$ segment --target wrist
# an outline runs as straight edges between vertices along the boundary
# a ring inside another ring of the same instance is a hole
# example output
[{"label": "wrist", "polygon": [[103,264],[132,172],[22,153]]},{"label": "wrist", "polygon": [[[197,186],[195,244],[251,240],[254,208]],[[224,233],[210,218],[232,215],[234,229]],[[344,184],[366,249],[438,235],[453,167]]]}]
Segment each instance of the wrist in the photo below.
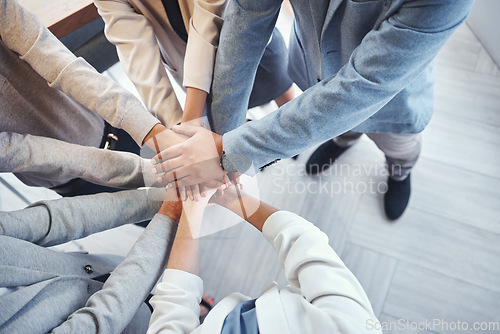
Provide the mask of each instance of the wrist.
[{"label": "wrist", "polygon": [[158,213],[169,217],[178,222],[180,219],[182,211],[182,203],[179,201],[164,201],[162,204]]},{"label": "wrist", "polygon": [[167,130],[167,128],[163,125],[160,123],[158,123],[153,126],[153,127],[148,133],[145,137],[143,141],[143,144],[145,144],[156,136],[160,133]]},{"label": "wrist", "polygon": [[222,153],[224,149],[223,148],[223,136],[215,133],[213,133],[214,142],[216,147],[219,158],[222,157]]},{"label": "wrist", "polygon": [[192,214],[203,215],[204,212],[210,198],[208,197],[200,197],[198,201],[187,200],[182,202],[183,211],[189,214]]},{"label": "wrist", "polygon": [[201,110],[201,114],[199,111],[195,111],[191,109],[186,108],[182,116],[181,120],[181,124],[189,124],[199,126],[201,126],[203,123],[202,119],[203,115],[203,110]]},{"label": "wrist", "polygon": [[184,111],[182,117],[182,123],[198,120],[201,124],[201,118],[203,117],[203,113],[208,93],[200,89],[193,87],[186,87],[186,97]]}]

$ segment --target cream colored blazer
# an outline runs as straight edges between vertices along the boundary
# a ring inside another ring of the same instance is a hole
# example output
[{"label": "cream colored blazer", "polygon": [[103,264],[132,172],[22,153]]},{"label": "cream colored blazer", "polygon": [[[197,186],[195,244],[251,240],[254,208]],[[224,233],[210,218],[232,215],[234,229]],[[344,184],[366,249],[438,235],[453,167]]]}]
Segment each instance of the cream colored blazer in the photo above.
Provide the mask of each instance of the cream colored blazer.
[{"label": "cream colored blazer", "polygon": [[211,84],[216,49],[218,44],[219,34],[223,22],[222,18],[226,0],[179,0],[180,9],[188,36],[187,44],[175,33],[168,19],[161,0],[96,0],[94,2],[105,23],[105,34],[109,41],[116,45],[120,61],[129,77],[136,87],[146,106],[164,125],[169,126],[180,122],[182,111],[167,74],[167,69],[180,85],[186,87],[194,87],[209,92]]}]

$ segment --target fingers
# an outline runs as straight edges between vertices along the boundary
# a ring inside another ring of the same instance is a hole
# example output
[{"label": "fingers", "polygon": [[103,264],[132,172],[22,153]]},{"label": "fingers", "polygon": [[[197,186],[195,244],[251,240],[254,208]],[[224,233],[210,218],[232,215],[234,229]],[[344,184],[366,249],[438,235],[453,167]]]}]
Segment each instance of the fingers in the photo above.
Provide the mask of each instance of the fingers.
[{"label": "fingers", "polygon": [[164,161],[155,165],[154,165],[152,170],[154,174],[160,175],[180,168],[183,167],[182,161],[183,160],[179,157],[170,160]]},{"label": "fingers", "polygon": [[183,201],[187,200],[187,196],[186,187],[179,187],[178,189],[179,193],[179,197],[181,201]]},{"label": "fingers", "polygon": [[187,191],[187,198],[191,200],[192,201],[196,201],[197,203],[200,199],[200,196],[199,185],[192,185],[194,186],[190,186],[186,187]]},{"label": "fingers", "polygon": [[219,188],[225,184],[223,179],[218,179],[214,180],[211,180],[203,183],[204,186],[208,188]]},{"label": "fingers", "polygon": [[152,158],[152,165],[156,165],[162,162],[162,161],[166,161],[180,156],[182,155],[184,149],[182,144],[177,144],[166,149],[157,154],[156,156]]},{"label": "fingers", "polygon": [[207,191],[207,187],[203,184],[199,184],[199,189],[201,197],[205,197],[207,196],[206,189]]},{"label": "fingers", "polygon": [[191,194],[194,201],[199,201],[201,196],[200,193],[199,185],[193,185],[191,188]]},{"label": "fingers", "polygon": [[241,174],[237,172],[233,172],[235,173],[229,173],[228,176],[230,180],[231,183],[235,185],[241,190],[243,189],[243,185],[240,181],[240,178]]},{"label": "fingers", "polygon": [[188,178],[189,175],[185,173],[183,168],[180,168],[180,169],[167,172],[167,173],[162,174],[158,174],[158,179],[157,179],[160,184],[165,185],[168,187],[174,187],[178,188],[181,187],[190,186],[196,183],[196,182],[189,183],[191,182]]},{"label": "fingers", "polygon": [[185,124],[177,125],[173,126],[172,129],[175,132],[179,134],[183,134],[188,136],[192,136],[196,134],[200,129],[200,128],[201,127],[183,123]]},{"label": "fingers", "polygon": [[196,164],[181,166],[169,166],[172,167],[177,167],[167,172],[157,174],[158,180],[161,184],[168,184],[177,181],[178,186],[190,186],[205,182],[205,181],[221,179],[222,183],[227,182],[228,184],[229,180],[224,181],[223,178],[225,173],[215,159],[210,159]]}]

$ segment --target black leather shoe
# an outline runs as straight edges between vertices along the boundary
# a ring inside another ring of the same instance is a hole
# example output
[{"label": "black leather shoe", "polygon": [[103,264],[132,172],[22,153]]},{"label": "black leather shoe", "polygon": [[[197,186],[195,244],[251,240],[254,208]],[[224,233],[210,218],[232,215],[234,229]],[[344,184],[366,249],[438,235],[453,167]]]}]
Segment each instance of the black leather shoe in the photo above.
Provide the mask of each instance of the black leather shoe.
[{"label": "black leather shoe", "polygon": [[391,220],[396,220],[402,215],[406,208],[408,204],[411,190],[410,174],[407,178],[401,181],[396,181],[388,177],[388,189],[384,196],[384,208],[387,218]]},{"label": "black leather shoe", "polygon": [[306,164],[306,173],[309,175],[314,175],[319,173],[327,169],[330,165],[334,163],[337,158],[350,147],[341,147],[335,144],[333,140],[329,140],[318,147],[313,153],[310,157]]}]

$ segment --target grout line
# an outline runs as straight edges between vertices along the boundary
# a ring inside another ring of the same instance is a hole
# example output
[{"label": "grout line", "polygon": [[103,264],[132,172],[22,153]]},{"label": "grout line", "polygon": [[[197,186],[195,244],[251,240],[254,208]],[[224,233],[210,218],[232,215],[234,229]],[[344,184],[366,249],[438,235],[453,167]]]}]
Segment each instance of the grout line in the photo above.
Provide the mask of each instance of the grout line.
[{"label": "grout line", "polygon": [[483,232],[496,235],[496,236],[500,237],[500,232],[497,232],[487,229],[480,228],[474,225],[470,224],[445,216],[431,212],[427,211],[424,209],[417,207],[412,206],[412,209],[429,215],[435,216],[453,223],[456,223],[462,226],[470,228],[472,230]]},{"label": "grout line", "polygon": [[[494,122],[481,119],[478,119],[474,117],[469,117],[468,115],[458,114],[457,113],[452,111],[448,111],[447,109],[439,109],[438,111],[434,110],[434,114],[438,113],[440,116],[453,117],[455,120],[460,121],[464,121],[468,123],[472,122],[478,125],[490,127],[491,127],[495,128],[492,130],[500,130],[500,119],[496,121],[499,123],[494,123]],[[481,108],[484,109],[491,109],[493,110],[495,108],[484,107],[486,108]]]},{"label": "grout line", "polygon": [[453,168],[459,171],[470,173],[484,177],[489,178],[496,180],[500,180],[500,176],[497,177],[492,175],[485,174],[485,173],[458,166],[456,164],[450,163],[433,158],[425,156],[426,157],[421,157],[424,158],[430,161]]},{"label": "grout line", "polygon": [[[417,262],[412,262],[410,258],[410,260],[399,259],[398,268],[401,263],[407,265],[413,268],[414,267],[422,268],[424,270],[432,272],[438,275],[443,276],[450,279],[461,283],[465,285],[472,286],[481,290],[496,294],[500,297],[500,289],[498,290],[491,289],[470,281],[465,280],[461,278],[453,276],[447,273],[439,271],[433,268],[427,267]],[[391,283],[392,286],[392,280]]]},{"label": "grout line", "polygon": [[387,299],[391,289],[392,289],[394,278],[399,267],[400,261],[403,261],[398,259],[397,261],[396,259],[396,265],[395,263],[394,269],[391,275],[389,286],[389,287],[385,295],[384,302],[383,300],[382,306],[380,311],[380,315],[377,316],[380,317],[384,312],[384,310],[386,305]]},{"label": "grout line", "polygon": [[481,40],[474,31],[470,25],[469,22],[465,21],[466,24],[469,29],[481,46],[481,49],[485,51],[488,55],[492,61],[497,67],[498,68],[500,68],[500,64],[497,64],[494,58],[488,50],[481,41]]},{"label": "grout line", "polygon": [[[411,321],[413,320],[401,318],[397,316],[393,315],[392,314],[383,312],[382,314],[381,312],[381,316],[386,316],[394,318],[397,320],[404,320]],[[437,334],[441,334],[443,332],[427,331],[425,333]],[[391,332],[395,332],[393,331],[391,330]],[[414,319],[413,321],[415,321]]]},{"label": "grout line", "polygon": [[378,250],[373,249],[359,244],[351,241],[350,244],[354,246],[358,247],[364,250],[369,251],[374,253],[388,258],[397,262],[401,261],[401,259],[385,253]]}]

